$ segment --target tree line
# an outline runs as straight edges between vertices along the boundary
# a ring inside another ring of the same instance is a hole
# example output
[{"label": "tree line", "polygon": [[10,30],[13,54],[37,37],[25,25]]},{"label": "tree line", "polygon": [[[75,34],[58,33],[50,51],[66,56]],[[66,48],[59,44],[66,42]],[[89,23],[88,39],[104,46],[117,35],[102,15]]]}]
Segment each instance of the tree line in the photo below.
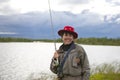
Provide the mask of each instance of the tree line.
[{"label": "tree line", "polygon": [[[76,43],[81,44],[94,45],[115,45],[120,46],[120,38],[109,38],[105,37],[101,38],[96,38],[92,37],[94,38],[90,37],[92,38],[79,38],[75,40]],[[58,43],[63,41],[59,38],[55,40],[49,39],[32,39],[24,38],[20,38],[6,37],[0,37],[0,42],[58,42]]]}]

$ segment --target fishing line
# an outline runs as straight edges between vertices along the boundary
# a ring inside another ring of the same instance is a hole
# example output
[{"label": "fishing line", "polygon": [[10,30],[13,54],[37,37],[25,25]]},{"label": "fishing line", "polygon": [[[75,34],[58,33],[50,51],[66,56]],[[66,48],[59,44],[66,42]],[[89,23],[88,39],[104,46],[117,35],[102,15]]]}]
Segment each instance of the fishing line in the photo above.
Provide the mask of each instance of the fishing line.
[{"label": "fishing line", "polygon": [[50,17],[51,29],[52,27],[52,32],[54,39],[53,38],[54,42],[55,52],[57,50],[56,45],[56,41],[54,29],[53,24],[52,13],[51,9],[50,0],[48,0],[49,11]]}]

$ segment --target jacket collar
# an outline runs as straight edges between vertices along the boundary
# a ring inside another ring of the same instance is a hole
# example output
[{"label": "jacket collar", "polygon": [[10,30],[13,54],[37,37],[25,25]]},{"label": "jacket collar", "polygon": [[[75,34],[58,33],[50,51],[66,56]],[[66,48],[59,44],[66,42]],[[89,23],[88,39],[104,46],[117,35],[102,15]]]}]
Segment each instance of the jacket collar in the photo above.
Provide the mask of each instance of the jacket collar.
[{"label": "jacket collar", "polygon": [[[64,44],[62,44],[59,49],[59,50],[63,52],[65,50],[63,48],[65,47]],[[71,50],[75,49],[75,43],[73,41],[70,46],[69,49],[71,46],[72,45],[73,45],[73,49]]]}]

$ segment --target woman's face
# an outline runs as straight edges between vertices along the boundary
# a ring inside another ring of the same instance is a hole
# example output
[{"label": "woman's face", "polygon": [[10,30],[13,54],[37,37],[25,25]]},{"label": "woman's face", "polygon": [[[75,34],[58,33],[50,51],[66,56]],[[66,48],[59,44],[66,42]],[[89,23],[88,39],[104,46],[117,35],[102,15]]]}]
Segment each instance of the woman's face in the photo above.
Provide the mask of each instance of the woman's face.
[{"label": "woman's face", "polygon": [[67,45],[71,43],[74,39],[73,35],[69,33],[64,33],[62,37],[62,40],[65,45]]}]

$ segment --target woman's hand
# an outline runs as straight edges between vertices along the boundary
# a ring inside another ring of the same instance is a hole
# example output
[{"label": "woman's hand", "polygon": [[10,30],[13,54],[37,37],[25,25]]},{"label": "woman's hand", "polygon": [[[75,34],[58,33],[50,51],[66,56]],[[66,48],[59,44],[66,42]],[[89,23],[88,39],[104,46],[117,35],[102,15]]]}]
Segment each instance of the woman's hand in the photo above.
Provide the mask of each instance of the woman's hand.
[{"label": "woman's hand", "polygon": [[57,59],[59,56],[58,52],[56,51],[54,54],[53,58]]}]

